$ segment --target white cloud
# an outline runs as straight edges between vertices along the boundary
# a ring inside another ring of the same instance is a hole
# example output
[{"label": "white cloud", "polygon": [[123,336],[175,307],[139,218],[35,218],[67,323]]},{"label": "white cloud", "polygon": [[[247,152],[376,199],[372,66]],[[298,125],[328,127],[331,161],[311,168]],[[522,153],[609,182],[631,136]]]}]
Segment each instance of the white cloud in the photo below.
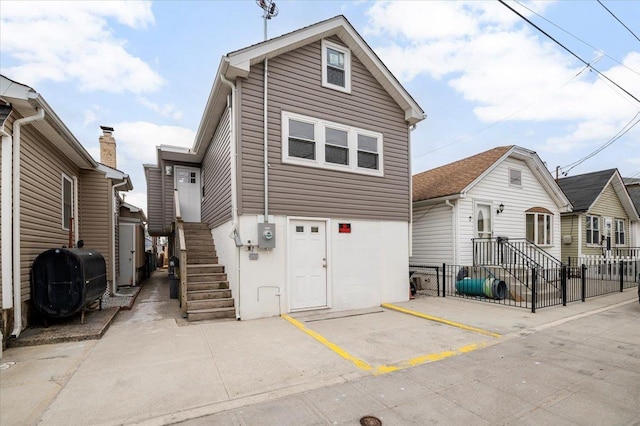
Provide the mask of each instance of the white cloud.
[{"label": "white cloud", "polygon": [[[541,149],[551,152],[566,152],[578,146],[600,145],[619,130],[637,112],[637,105],[610,83],[588,71],[576,76],[584,67],[560,48],[522,23],[520,18],[496,2],[408,2],[395,1],[375,3],[368,11],[369,23],[366,32],[385,37],[384,45],[376,48],[382,59],[401,80],[409,81],[424,73],[437,80],[442,80],[474,105],[474,113],[479,120],[489,123],[506,119],[536,122],[546,121],[567,122],[566,134],[548,139]],[[629,52],[623,62],[625,66],[616,65],[601,71],[632,93],[640,93],[640,77],[629,69],[640,69],[640,52]],[[527,5],[540,13],[552,3],[536,2]]]},{"label": "white cloud", "polygon": [[137,99],[138,103],[163,116],[164,117],[171,118],[175,120],[180,120],[183,115],[182,111],[178,110],[173,104],[166,104],[162,105],[155,103],[144,97],[140,96]]},{"label": "white cloud", "polygon": [[97,117],[96,113],[94,109],[87,109],[89,110],[85,110],[83,115],[84,117],[83,126],[85,127],[96,122],[97,118]]},{"label": "white cloud", "polygon": [[117,152],[124,165],[130,164],[139,167],[140,163],[156,163],[157,159],[156,147],[159,145],[168,145],[188,147],[192,147],[195,136],[195,132],[187,128],[175,126],[165,126],[147,122],[123,122],[114,125],[114,136],[117,142]]},{"label": "white cloud", "polygon": [[2,72],[20,81],[33,86],[44,80],[63,81],[76,80],[83,91],[94,91],[98,90],[116,93],[128,92],[141,93],[157,90],[163,83],[163,79],[146,62],[127,51],[126,41],[115,37],[108,21],[112,20],[135,29],[143,29],[155,23],[149,2],[100,1],[90,2],[30,2],[3,2],[0,25],[0,46],[4,55],[10,56],[19,64],[2,68]]}]

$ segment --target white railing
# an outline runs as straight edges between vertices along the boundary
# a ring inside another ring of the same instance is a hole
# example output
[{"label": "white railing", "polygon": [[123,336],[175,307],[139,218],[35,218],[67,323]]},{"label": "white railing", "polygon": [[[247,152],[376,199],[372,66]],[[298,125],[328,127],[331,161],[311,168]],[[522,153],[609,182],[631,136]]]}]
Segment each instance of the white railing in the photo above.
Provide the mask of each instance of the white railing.
[{"label": "white railing", "polygon": [[634,280],[634,276],[636,272],[636,265],[637,258],[630,256],[613,256],[589,255],[585,255],[578,258],[578,264],[587,266],[588,275],[592,277],[597,277],[603,280],[619,281],[621,273],[624,280]]}]

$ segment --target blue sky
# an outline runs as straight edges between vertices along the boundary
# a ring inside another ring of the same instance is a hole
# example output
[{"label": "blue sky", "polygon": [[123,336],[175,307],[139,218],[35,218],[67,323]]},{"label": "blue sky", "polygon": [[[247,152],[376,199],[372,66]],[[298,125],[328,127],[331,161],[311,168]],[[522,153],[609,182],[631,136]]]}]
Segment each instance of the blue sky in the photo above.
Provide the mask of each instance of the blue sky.
[{"label": "blue sky", "polygon": [[[269,22],[268,37],[274,37],[343,13],[429,115],[412,134],[413,174],[501,145],[516,144],[536,151],[554,174],[557,165],[571,175],[617,167],[625,177],[640,176],[640,126],[632,127],[640,118],[640,104],[497,2],[461,2],[278,1],[279,15]],[[146,209],[146,187],[142,164],[156,162],[156,144],[191,146],[222,55],[263,40],[262,12],[253,1],[180,1],[134,2],[105,1],[43,2],[0,1],[0,71],[5,75],[39,91],[89,152],[98,159],[99,125],[114,126],[118,149],[118,168],[131,175],[135,187],[126,200]],[[507,2],[636,98],[640,96],[640,1],[602,1],[631,31],[627,30],[596,1],[532,2]],[[626,133],[597,154],[578,165],[570,167],[626,129]]]}]

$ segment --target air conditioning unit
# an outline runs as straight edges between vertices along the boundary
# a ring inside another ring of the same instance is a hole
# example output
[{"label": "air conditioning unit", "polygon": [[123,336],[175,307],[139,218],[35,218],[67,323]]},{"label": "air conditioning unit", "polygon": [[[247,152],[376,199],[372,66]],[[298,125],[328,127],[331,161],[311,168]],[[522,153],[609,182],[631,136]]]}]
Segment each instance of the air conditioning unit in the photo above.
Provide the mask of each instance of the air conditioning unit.
[{"label": "air conditioning unit", "polygon": [[572,235],[563,235],[562,238],[562,244],[564,244],[568,245],[572,244]]}]

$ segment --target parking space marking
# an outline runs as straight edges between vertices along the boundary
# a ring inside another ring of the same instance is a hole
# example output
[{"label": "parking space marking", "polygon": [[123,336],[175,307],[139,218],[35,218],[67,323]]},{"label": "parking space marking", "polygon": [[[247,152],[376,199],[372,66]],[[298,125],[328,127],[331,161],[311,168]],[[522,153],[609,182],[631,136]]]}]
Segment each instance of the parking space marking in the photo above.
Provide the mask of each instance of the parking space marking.
[{"label": "parking space marking", "polygon": [[320,334],[308,328],[299,321],[283,313],[281,317],[299,329],[353,364],[358,368],[365,371],[369,371],[376,375],[380,375],[430,362],[438,361],[450,357],[470,352],[487,346],[488,344],[484,342],[478,343],[473,343],[456,349],[435,353],[423,355],[414,358],[389,365],[374,366],[352,355],[336,344],[330,341]]},{"label": "parking space marking", "polygon": [[502,335],[490,331],[467,325],[448,320],[442,318],[436,317],[419,312],[407,309],[391,304],[387,303],[383,303],[381,306],[388,309],[411,315],[428,320],[441,323],[459,328],[466,330],[498,338]]}]

